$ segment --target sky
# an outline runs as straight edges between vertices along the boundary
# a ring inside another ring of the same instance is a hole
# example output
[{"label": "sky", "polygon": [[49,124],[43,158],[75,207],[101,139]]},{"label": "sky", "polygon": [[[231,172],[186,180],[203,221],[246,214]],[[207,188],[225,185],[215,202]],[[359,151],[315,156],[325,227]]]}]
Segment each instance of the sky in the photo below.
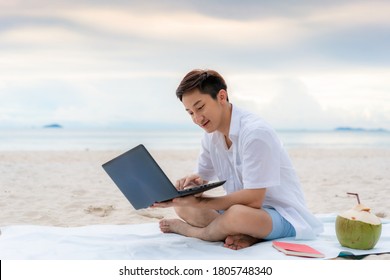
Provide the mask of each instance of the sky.
[{"label": "sky", "polygon": [[201,0],[175,1],[63,0],[0,0],[0,127],[38,127],[52,123],[60,123],[67,127],[152,127],[158,125],[164,127],[193,127],[191,119],[175,96],[175,90],[186,73],[195,68],[216,70],[226,79],[230,102],[258,114],[278,129],[330,129],[341,126],[390,129],[390,16],[390,1],[365,0],[340,0],[318,1],[307,0],[287,1],[229,0],[225,1]]}]

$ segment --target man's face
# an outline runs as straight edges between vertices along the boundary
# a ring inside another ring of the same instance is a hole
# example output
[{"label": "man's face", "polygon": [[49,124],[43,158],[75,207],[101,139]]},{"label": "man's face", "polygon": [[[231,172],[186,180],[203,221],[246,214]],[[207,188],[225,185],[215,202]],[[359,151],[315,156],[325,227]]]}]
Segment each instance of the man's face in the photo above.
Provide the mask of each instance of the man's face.
[{"label": "man's face", "polygon": [[186,110],[190,115],[194,123],[198,125],[202,128],[207,132],[210,133],[220,129],[223,122],[223,105],[222,107],[223,102],[220,98],[214,99],[208,94],[202,94],[199,90],[195,90],[188,93],[185,93],[182,98],[182,102]]}]

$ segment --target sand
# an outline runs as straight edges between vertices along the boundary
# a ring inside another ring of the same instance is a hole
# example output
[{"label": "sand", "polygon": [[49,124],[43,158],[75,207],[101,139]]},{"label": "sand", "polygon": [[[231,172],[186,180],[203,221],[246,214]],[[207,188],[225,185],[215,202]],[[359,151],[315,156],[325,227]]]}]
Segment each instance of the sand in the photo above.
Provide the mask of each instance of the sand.
[{"label": "sand", "polygon": [[[24,224],[59,226],[67,227],[100,224],[132,224],[158,221],[163,218],[175,217],[175,213],[170,209],[147,209],[135,211],[102,169],[100,165],[124,151],[87,151],[0,151],[0,226]],[[358,192],[362,203],[370,207],[374,213],[383,218],[390,219],[390,149],[309,149],[297,148],[288,150],[301,181],[308,206],[314,214],[338,213],[351,208],[356,204],[356,199],[345,192]],[[199,151],[165,150],[152,150],[151,152],[172,181],[192,172]],[[390,254],[366,257],[370,259],[390,259]],[[211,191],[216,195],[223,195],[221,188]]]}]

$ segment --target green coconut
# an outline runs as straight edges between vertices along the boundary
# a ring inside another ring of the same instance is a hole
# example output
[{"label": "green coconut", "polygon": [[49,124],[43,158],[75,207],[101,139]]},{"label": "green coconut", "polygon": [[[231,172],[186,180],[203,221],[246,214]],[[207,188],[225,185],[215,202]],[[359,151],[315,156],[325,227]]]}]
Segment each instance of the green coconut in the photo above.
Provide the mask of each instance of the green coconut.
[{"label": "green coconut", "polygon": [[380,237],[382,229],[382,225],[380,219],[375,215],[371,213],[369,208],[359,203],[353,208],[337,216],[335,225],[337,238],[341,245],[348,248],[366,250],[374,248]]}]

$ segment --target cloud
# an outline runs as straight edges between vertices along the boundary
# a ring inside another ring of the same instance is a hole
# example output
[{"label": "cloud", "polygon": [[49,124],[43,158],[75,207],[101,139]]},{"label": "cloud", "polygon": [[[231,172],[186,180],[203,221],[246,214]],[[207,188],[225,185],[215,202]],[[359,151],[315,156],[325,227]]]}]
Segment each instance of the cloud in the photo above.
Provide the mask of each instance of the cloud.
[{"label": "cloud", "polygon": [[105,124],[123,121],[153,121],[157,119],[166,123],[188,122],[187,117],[175,98],[173,93],[181,77],[192,68],[213,68],[226,75],[232,99],[256,110],[280,127],[304,126],[309,127],[330,127],[337,123],[363,123],[367,125],[389,127],[388,77],[390,60],[387,54],[390,47],[389,16],[390,3],[382,1],[296,1],[293,6],[274,1],[226,1],[222,4],[211,1],[94,1],[90,0],[72,1],[50,1],[46,0],[20,1],[0,1],[0,97],[8,102],[0,104],[0,120],[13,119],[28,122],[41,121],[53,119]]},{"label": "cloud", "polygon": [[[97,37],[103,35],[122,42],[133,40],[146,43],[158,41],[169,46],[179,44],[183,46],[192,44],[204,46],[206,42],[212,42],[213,46],[209,44],[208,47],[216,47],[225,45],[226,48],[258,46],[267,48],[274,47],[287,42],[291,43],[299,38],[304,30],[287,19],[275,18],[241,20],[215,17],[190,11],[165,10],[161,11],[153,9],[147,10],[141,10],[136,7],[93,6],[89,7],[55,9],[38,14],[32,13],[36,17],[41,16],[55,18],[60,24],[67,23],[68,28],[76,28],[83,31],[86,36]],[[247,42],[252,42],[248,46]]]},{"label": "cloud", "polygon": [[110,126],[111,125],[139,123],[157,123],[190,124],[189,118],[176,97],[174,91],[176,80],[171,77],[161,77],[137,76],[124,79],[103,79],[98,81],[94,79],[87,81],[66,81],[52,80],[41,82],[30,83],[23,85],[8,84],[0,95],[3,102],[0,108],[0,123],[6,121],[21,125],[38,125],[53,122],[88,125]]},{"label": "cloud", "polygon": [[[233,102],[258,113],[276,127],[280,129],[291,129],[295,128],[306,129],[331,129],[338,126],[373,127],[390,129],[390,97],[388,93],[390,89],[387,81],[386,74],[371,76],[366,73],[309,73],[298,75],[287,74],[283,75],[270,75],[266,73],[231,75],[230,79],[231,83],[229,94]],[[368,101],[367,96],[375,96],[375,100]]]},{"label": "cloud", "polygon": [[318,129],[328,128],[334,120],[327,115],[327,113],[313,96],[309,94],[307,89],[304,83],[298,79],[286,77],[264,77],[257,82],[255,87],[252,92],[247,92],[234,97],[237,103],[256,112],[264,118],[274,126],[279,129],[305,128]]},{"label": "cloud", "polygon": [[[102,60],[106,63],[127,61],[139,67],[145,65],[144,61],[149,58],[162,67],[170,67],[172,61],[176,64],[183,65],[198,61],[202,65],[221,65],[225,68],[230,62],[239,68],[271,68],[328,67],[332,65],[343,66],[343,61],[366,64],[390,62],[383,55],[389,47],[388,32],[386,26],[390,26],[390,21],[387,16],[390,7],[387,3],[372,1],[368,4],[363,2],[331,2],[326,5],[314,5],[307,1],[297,2],[298,7],[285,8],[277,4],[272,5],[268,4],[260,5],[255,1],[247,1],[247,6],[231,2],[223,7],[213,4],[203,5],[187,0],[183,5],[176,1],[168,2],[167,8],[153,8],[139,1],[133,1],[128,5],[118,1],[108,4],[104,1],[94,2],[89,1],[65,2],[55,5],[42,1],[37,1],[42,4],[42,9],[20,8],[6,15],[9,29],[0,34],[0,40],[5,50],[11,50],[21,54],[27,47],[30,51],[33,46],[69,61],[79,60],[78,64],[89,65],[92,60]],[[251,16],[245,17],[237,17],[225,12],[236,8],[238,14],[247,11]],[[263,11],[256,17],[253,10]],[[40,52],[33,52],[32,55],[41,56]],[[84,71],[92,71],[88,67]]]},{"label": "cloud", "polygon": [[53,47],[57,47],[62,44],[65,45],[77,44],[81,44],[85,41],[83,36],[77,32],[67,29],[63,27],[53,26],[44,26],[36,27],[23,26],[25,27],[16,28],[5,31],[1,34],[1,40],[4,44],[11,45],[18,45],[29,44],[29,47],[40,46],[44,46],[47,48]]}]

